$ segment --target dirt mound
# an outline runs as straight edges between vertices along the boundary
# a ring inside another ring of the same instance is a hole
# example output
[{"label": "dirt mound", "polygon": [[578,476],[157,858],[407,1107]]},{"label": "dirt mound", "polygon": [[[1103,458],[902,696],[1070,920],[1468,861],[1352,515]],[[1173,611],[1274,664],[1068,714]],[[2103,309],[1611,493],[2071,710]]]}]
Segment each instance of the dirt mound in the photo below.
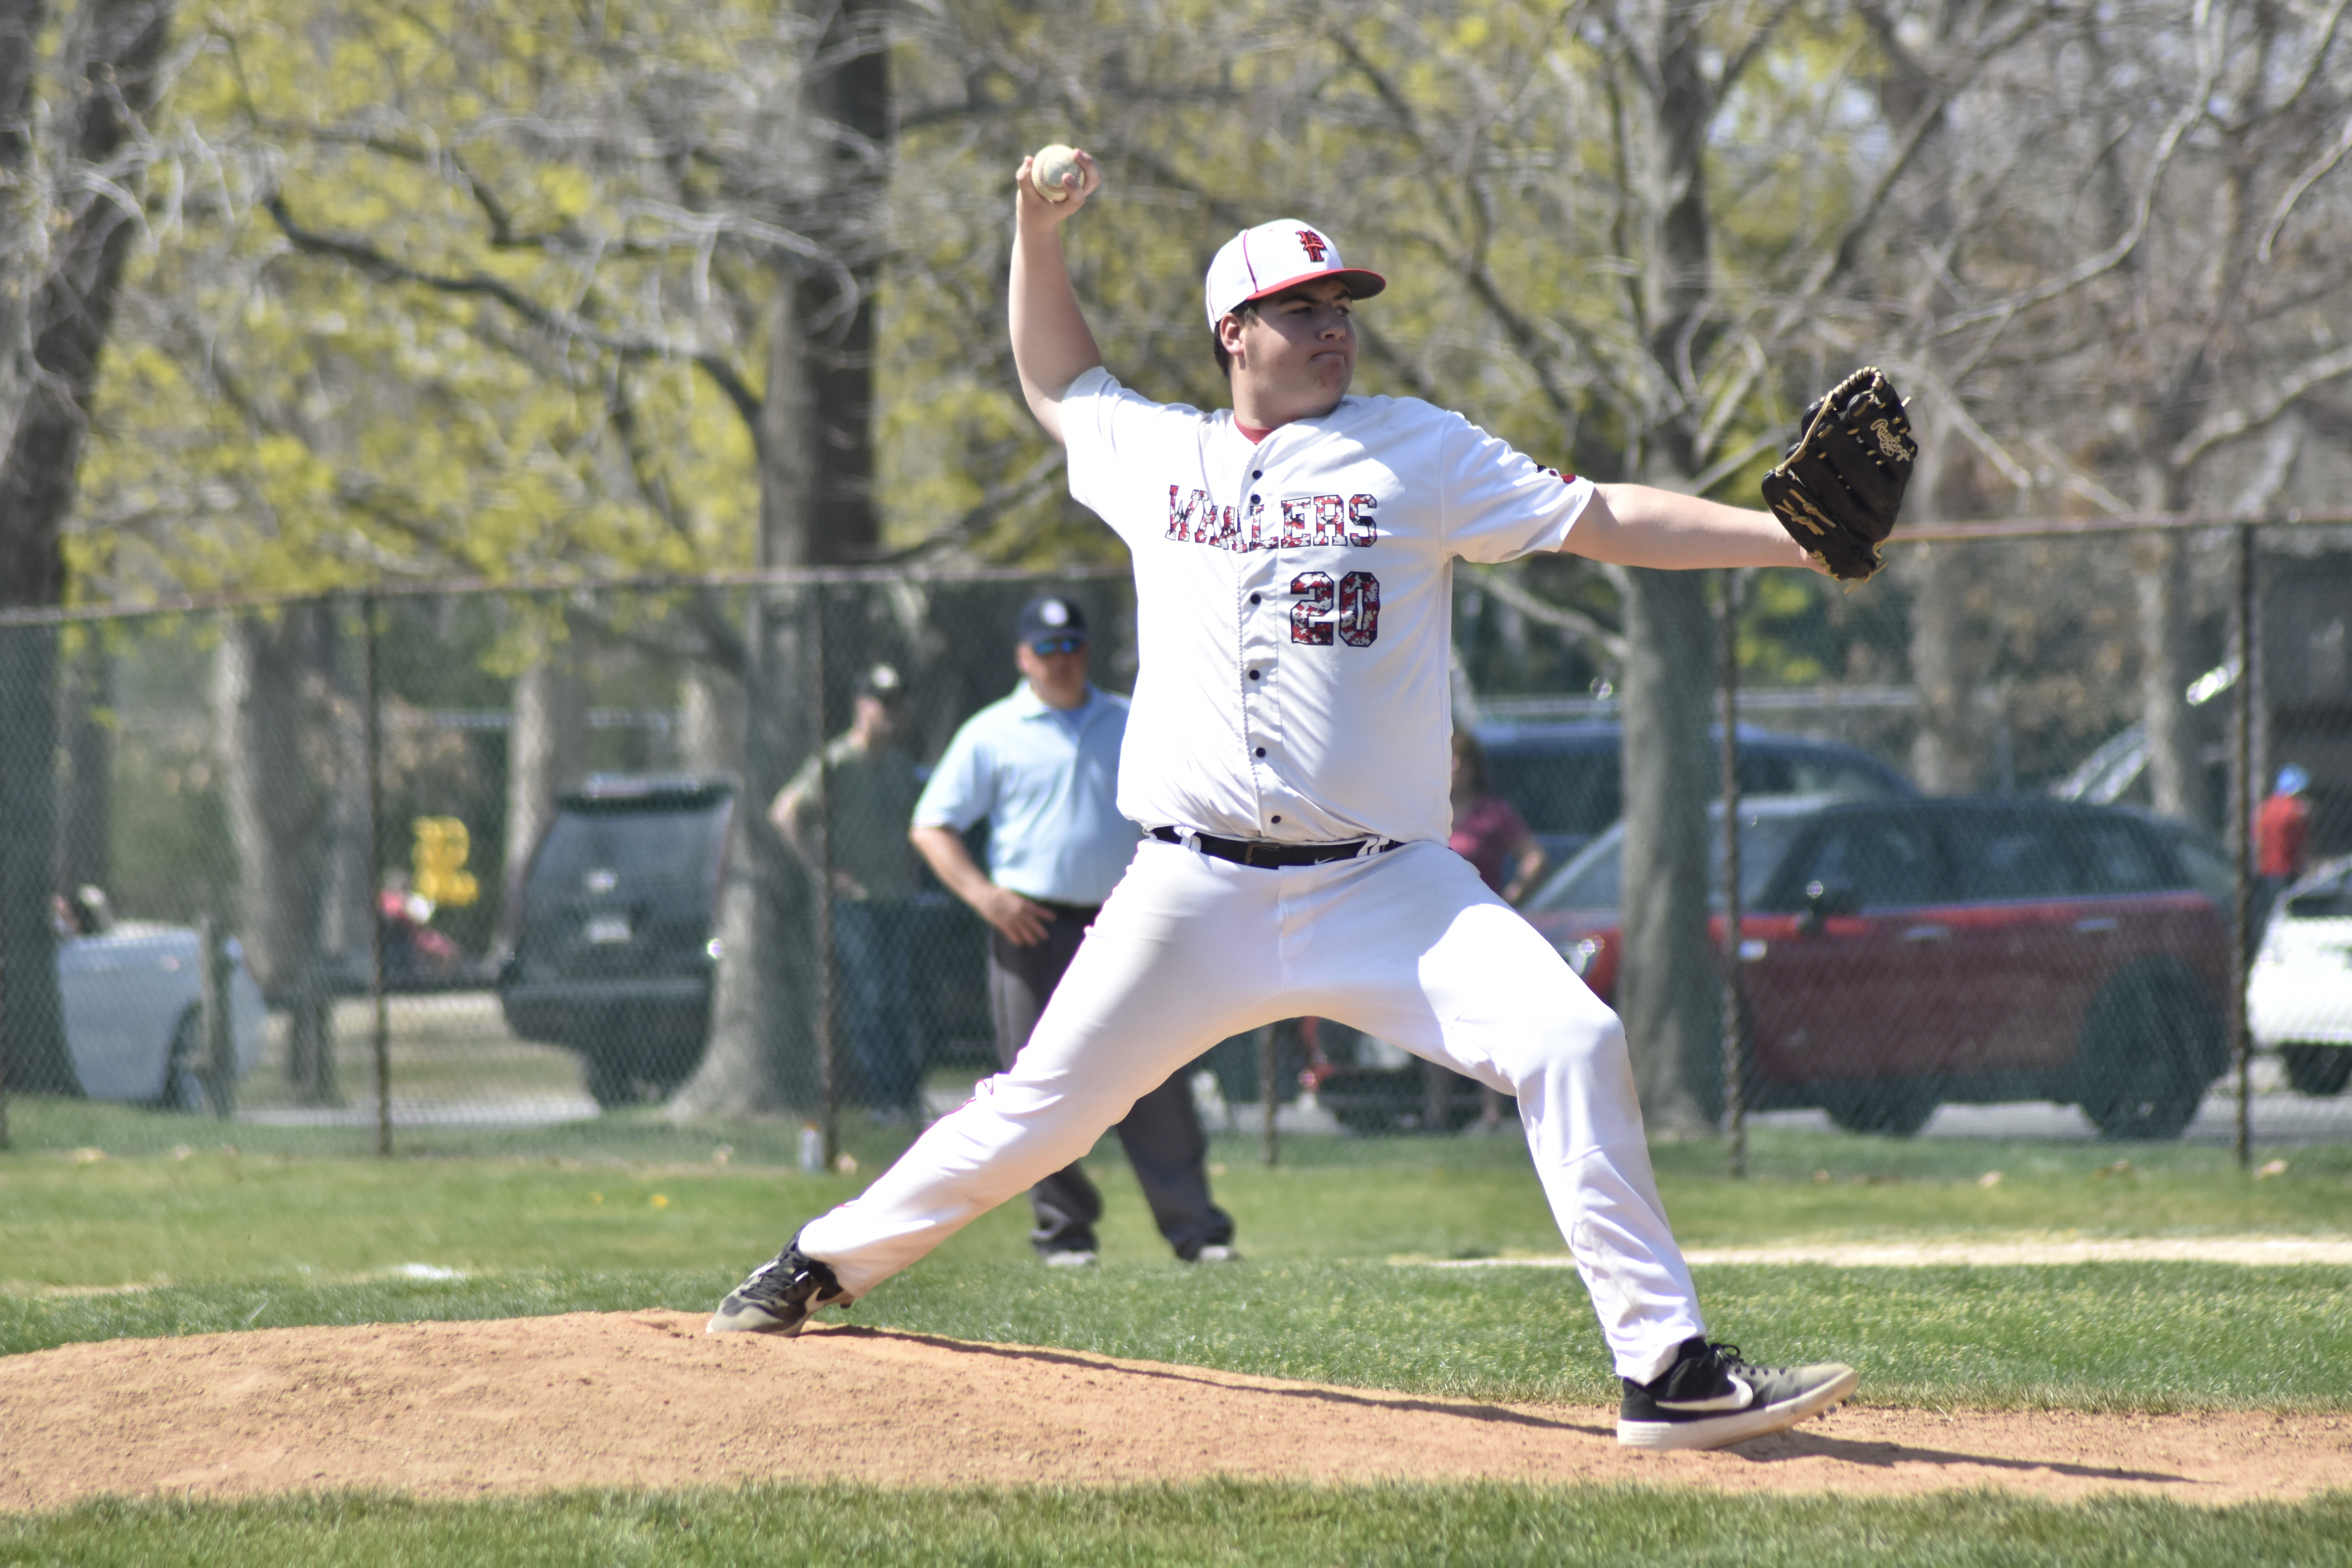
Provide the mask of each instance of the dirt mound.
[{"label": "dirt mound", "polygon": [[1653,1457],[1618,1448],[1610,1409],[1500,1405],[1362,1391],[1039,1349],[828,1325],[792,1341],[702,1334],[699,1316],[652,1310],[496,1321],[304,1329],[73,1345],[0,1361],[0,1509],[47,1510],[94,1494],[238,1496],[310,1489],[384,1489],[438,1498],[601,1485],[671,1488],[766,1479],[836,1479],[889,1484],[1104,1484],[1224,1475],[1354,1482],[1376,1478],[1569,1482],[1647,1481],[1738,1489],[1897,1492],[1985,1485],[2060,1498],[2121,1490],[2209,1503],[2303,1496],[2352,1479],[2352,1417],[2223,1414],[2174,1416],[1919,1412],[1856,1408],[1729,1452]]}]

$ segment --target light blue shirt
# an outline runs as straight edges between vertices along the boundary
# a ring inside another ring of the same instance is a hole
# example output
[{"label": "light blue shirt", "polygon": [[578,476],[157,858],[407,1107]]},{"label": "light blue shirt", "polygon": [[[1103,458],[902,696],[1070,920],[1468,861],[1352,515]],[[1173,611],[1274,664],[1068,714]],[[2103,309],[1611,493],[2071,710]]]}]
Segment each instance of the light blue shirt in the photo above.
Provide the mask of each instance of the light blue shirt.
[{"label": "light blue shirt", "polygon": [[945,826],[961,833],[983,817],[990,820],[989,872],[994,883],[1033,899],[1081,906],[1099,905],[1124,873],[1141,833],[1116,807],[1118,763],[1129,712],[1128,700],[1089,688],[1086,703],[1067,711],[1047,706],[1024,679],[1012,695],[980,710],[961,728],[942,754],[913,811],[915,826]]}]

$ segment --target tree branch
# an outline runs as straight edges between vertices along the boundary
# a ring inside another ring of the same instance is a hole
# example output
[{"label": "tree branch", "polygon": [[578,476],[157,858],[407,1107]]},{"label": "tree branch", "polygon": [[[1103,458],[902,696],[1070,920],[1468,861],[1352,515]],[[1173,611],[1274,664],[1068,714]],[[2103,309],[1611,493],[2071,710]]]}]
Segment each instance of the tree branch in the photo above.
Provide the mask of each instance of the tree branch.
[{"label": "tree branch", "polygon": [[2210,416],[2168,453],[2168,459],[2176,469],[2186,468],[2212,448],[2268,424],[2316,387],[2352,374],[2352,347],[2345,347],[2306,362],[2294,371],[2275,379],[2262,399]]},{"label": "tree branch", "polygon": [[1518,581],[1516,573],[1496,569],[1474,571],[1472,576],[1480,587],[1530,619],[1568,633],[1604,652],[1611,659],[1622,665],[1627,653],[1624,635],[1609,629],[1584,613],[1551,603],[1535,595]]},{"label": "tree branch", "polygon": [[273,192],[262,203],[289,241],[303,253],[334,258],[379,280],[411,283],[452,295],[490,298],[553,337],[580,339],[625,358],[685,360],[703,370],[727,396],[747,426],[757,428],[761,401],[720,354],[653,339],[633,338],[608,332],[571,311],[544,306],[505,281],[480,272],[447,275],[430,273],[396,259],[363,241],[311,232],[291,217],[281,194]]}]

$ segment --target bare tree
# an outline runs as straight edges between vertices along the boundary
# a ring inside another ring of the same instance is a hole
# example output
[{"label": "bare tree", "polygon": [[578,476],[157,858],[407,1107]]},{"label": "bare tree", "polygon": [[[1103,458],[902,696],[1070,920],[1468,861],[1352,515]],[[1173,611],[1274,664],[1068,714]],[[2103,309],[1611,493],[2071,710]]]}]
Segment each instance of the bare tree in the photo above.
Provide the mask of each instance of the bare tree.
[{"label": "bare tree", "polygon": [[[1910,202],[1910,238],[1865,259],[1882,279],[1910,278],[1906,352],[1926,370],[1937,419],[1969,450],[1979,502],[2007,488],[2018,507],[2168,513],[2222,510],[2289,493],[2300,437],[2281,441],[2352,369],[2322,302],[2340,291],[2342,198],[2328,180],[2347,151],[2347,70],[2340,5],[2218,5],[2188,8],[2149,4],[2058,11],[1948,100],[1922,163],[1936,209]],[[2184,697],[2191,678],[2214,658],[2212,581],[2195,541],[2168,532],[2141,539],[2129,552],[2138,709],[2148,735],[2154,804],[2168,814],[2210,818],[2201,730]],[[1990,651],[1980,616],[1974,668],[1951,639],[1938,652],[1918,639],[1961,637],[1955,586],[1927,579],[1944,569],[1937,552],[1907,574],[1923,599],[1914,658],[1918,673],[1980,674]],[[1949,51],[1951,9],[1869,12],[1897,64]],[[2038,614],[2049,589],[2029,582],[2003,599],[2001,615]]]}]

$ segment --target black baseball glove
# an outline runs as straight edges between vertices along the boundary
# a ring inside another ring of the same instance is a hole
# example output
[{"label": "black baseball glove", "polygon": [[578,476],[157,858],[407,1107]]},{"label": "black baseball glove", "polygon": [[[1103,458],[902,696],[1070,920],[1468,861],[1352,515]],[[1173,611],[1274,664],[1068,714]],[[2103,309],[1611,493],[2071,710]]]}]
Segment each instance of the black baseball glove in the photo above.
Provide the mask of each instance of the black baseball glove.
[{"label": "black baseball glove", "polygon": [[1882,566],[1878,546],[1892,532],[1917,451],[1900,396],[1879,369],[1858,369],[1803,412],[1797,441],[1761,481],[1762,495],[1774,515],[1806,552],[1843,583],[1865,580]]}]

